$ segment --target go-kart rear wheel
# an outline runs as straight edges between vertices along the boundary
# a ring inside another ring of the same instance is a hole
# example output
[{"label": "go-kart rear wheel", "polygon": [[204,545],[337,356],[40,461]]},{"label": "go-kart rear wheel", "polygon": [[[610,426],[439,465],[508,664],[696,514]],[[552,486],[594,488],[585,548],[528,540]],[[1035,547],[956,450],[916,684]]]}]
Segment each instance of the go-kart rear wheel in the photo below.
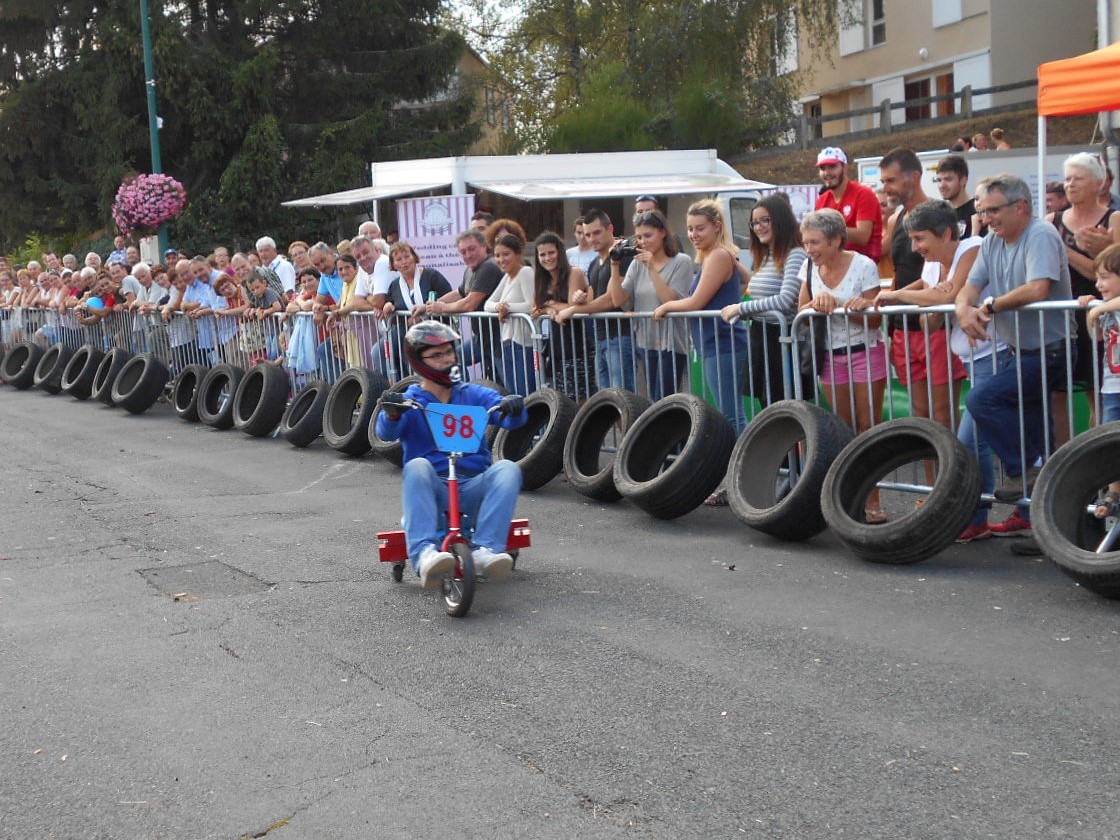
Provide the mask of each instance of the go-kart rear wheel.
[{"label": "go-kart rear wheel", "polygon": [[476,583],[472,552],[468,544],[464,542],[452,544],[452,552],[456,558],[456,567],[442,579],[442,591],[447,614],[452,617],[464,617],[469,610],[473,599]]},{"label": "go-kart rear wheel", "polygon": [[392,580],[396,583],[401,583],[403,580],[403,574],[405,566],[404,561],[399,561],[392,564],[391,569],[391,574]]}]

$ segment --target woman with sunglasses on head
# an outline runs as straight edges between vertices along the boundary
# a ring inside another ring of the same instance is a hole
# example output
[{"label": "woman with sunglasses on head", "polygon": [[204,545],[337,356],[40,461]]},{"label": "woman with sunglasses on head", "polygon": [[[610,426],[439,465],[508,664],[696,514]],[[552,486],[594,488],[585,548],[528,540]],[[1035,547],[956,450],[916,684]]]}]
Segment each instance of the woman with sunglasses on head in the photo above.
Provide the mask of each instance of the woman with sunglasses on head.
[{"label": "woman with sunglasses on head", "polygon": [[[785,397],[780,323],[793,324],[801,285],[801,269],[807,257],[801,241],[801,233],[787,197],[783,193],[764,197],[753,209],[750,227],[750,248],[755,269],[748,284],[747,295],[742,302],[725,306],[720,314],[729,323],[740,317],[751,317],[749,333],[749,351],[743,376],[747,395],[757,398],[766,406]],[[803,376],[802,393],[805,398],[812,398],[813,382]]]},{"label": "woman with sunglasses on head", "polygon": [[[665,216],[659,210],[651,210],[634,215],[635,232],[633,242],[638,251],[623,278],[619,261],[612,260],[609,291],[614,306],[644,313],[652,312],[660,305],[683,298],[689,294],[692,277],[692,260],[680,251],[677,238],[673,233]],[[677,391],[677,385],[686,376],[688,335],[686,324],[679,319],[656,323],[643,319],[635,324],[635,338],[642,357],[646,383],[650,399],[656,401]]]}]

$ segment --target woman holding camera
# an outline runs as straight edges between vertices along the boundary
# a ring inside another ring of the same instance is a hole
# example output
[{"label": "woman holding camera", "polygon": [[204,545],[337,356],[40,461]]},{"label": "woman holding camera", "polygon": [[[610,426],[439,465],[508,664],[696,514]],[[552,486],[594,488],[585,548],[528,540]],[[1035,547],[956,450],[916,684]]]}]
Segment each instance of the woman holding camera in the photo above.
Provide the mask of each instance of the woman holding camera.
[{"label": "woman holding camera", "polygon": [[[672,232],[664,215],[656,209],[634,215],[636,254],[624,278],[621,272],[621,260],[611,259],[611,276],[608,289],[614,306],[639,312],[652,312],[662,304],[681,299],[690,292],[691,260],[679,251],[677,238]],[[643,359],[646,382],[650,399],[656,401],[678,390],[678,383],[685,377],[688,347],[688,335],[684,323],[679,320],[657,323],[642,320],[635,324],[635,337]]]}]

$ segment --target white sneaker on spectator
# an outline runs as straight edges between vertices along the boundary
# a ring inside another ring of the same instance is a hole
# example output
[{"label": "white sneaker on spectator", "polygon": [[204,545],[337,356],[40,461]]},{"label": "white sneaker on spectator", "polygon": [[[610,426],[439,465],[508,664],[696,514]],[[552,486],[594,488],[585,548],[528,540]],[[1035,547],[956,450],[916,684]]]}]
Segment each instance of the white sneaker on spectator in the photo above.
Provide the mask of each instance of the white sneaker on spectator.
[{"label": "white sneaker on spectator", "polygon": [[509,574],[513,567],[513,558],[507,553],[503,552],[497,553],[486,547],[478,547],[472,553],[476,574],[481,574],[492,580],[500,578]]},{"label": "white sneaker on spectator", "polygon": [[452,554],[439,550],[430,543],[421,550],[418,562],[419,575],[422,587],[427,588],[439,588],[443,575],[449,572],[454,568],[455,562]]}]

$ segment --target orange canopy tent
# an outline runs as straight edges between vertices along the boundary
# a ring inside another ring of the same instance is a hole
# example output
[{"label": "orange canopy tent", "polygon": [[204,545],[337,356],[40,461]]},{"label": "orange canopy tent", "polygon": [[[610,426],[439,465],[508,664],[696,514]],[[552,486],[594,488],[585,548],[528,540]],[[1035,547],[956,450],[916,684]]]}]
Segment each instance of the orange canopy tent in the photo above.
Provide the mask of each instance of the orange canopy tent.
[{"label": "orange canopy tent", "polygon": [[1069,116],[1115,110],[1120,110],[1120,41],[1109,46],[1076,57],[1045,63],[1038,67],[1038,130],[1039,214],[1042,215],[1044,193],[1041,187],[1045,179],[1044,164],[1046,152],[1046,119],[1050,116]]},{"label": "orange canopy tent", "polygon": [[1105,48],[1068,59],[1058,60],[1040,65],[1038,69],[1039,90],[1038,95],[1038,111],[1040,116],[1068,116],[1120,109],[1120,41]]}]

